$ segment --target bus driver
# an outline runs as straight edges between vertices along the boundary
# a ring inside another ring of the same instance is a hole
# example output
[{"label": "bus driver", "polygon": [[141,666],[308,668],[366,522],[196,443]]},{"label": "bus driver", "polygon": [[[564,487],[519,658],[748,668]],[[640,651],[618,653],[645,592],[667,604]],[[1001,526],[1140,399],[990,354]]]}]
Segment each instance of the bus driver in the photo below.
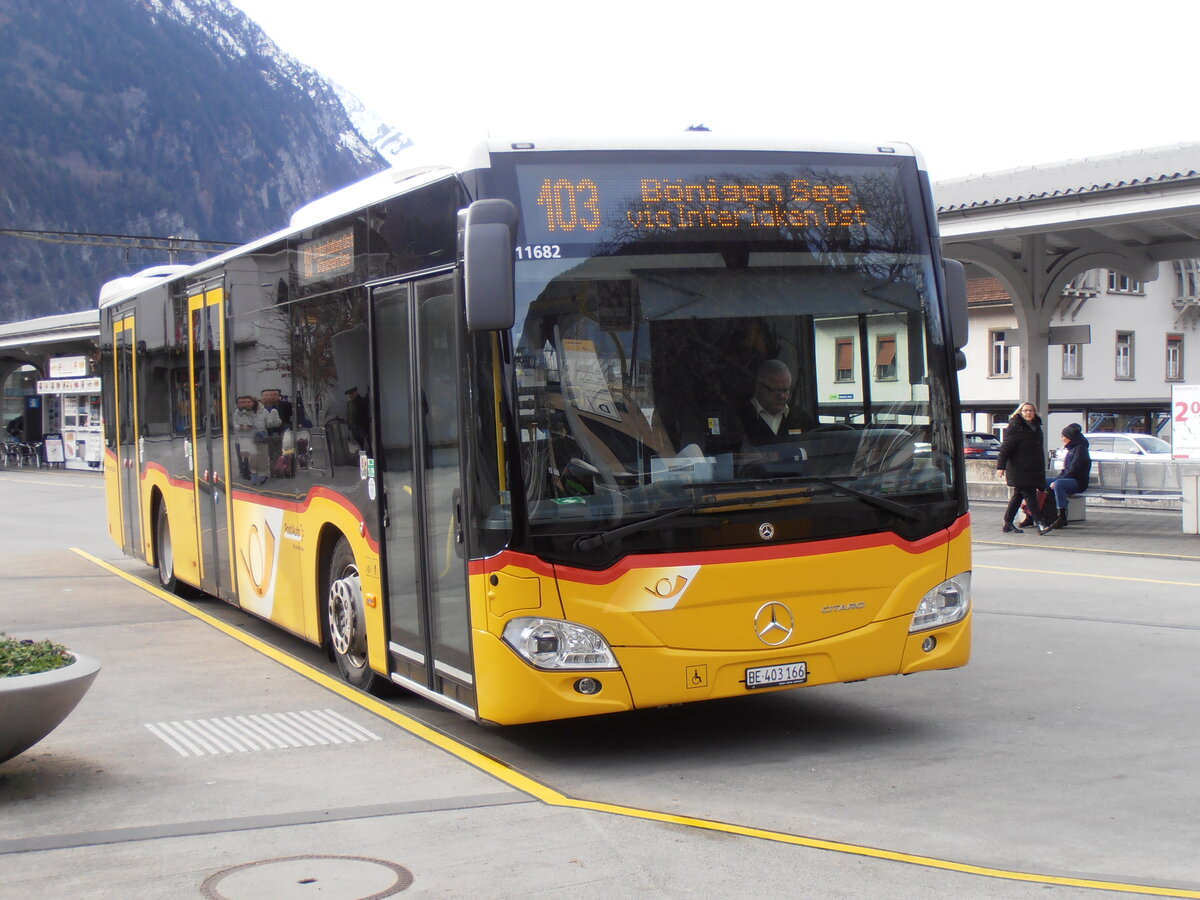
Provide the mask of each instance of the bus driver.
[{"label": "bus driver", "polygon": [[746,443],[755,447],[782,442],[793,436],[797,436],[813,426],[809,416],[789,405],[793,387],[793,376],[788,366],[779,359],[769,359],[761,364],[756,374],[754,392],[747,402],[738,410]]}]

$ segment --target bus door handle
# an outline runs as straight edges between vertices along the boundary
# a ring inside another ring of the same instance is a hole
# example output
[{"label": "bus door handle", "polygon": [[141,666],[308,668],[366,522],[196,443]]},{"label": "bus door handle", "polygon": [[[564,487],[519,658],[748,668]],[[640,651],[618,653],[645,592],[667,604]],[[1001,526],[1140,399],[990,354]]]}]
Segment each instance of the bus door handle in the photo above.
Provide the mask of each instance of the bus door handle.
[{"label": "bus door handle", "polygon": [[465,538],[462,515],[462,498],[460,488],[455,488],[452,494],[453,512],[453,528],[456,553],[459,557],[463,557],[462,548]]}]

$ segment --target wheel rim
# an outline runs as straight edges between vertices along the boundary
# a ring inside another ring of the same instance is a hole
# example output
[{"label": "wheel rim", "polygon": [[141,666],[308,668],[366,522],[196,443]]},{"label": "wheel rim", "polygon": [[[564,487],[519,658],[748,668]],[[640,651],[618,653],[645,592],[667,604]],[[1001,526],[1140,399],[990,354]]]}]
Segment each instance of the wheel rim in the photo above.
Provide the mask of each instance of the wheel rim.
[{"label": "wheel rim", "polygon": [[170,538],[167,518],[162,516],[159,523],[158,534],[158,564],[160,583],[165,586],[169,584],[173,575],[173,550]]},{"label": "wheel rim", "polygon": [[333,581],[329,591],[329,614],[330,636],[335,652],[349,661],[357,668],[365,664],[362,655],[356,652],[356,647],[361,641],[362,632],[357,610],[361,608],[361,584],[357,567],[351,566],[345,570],[342,577]]}]

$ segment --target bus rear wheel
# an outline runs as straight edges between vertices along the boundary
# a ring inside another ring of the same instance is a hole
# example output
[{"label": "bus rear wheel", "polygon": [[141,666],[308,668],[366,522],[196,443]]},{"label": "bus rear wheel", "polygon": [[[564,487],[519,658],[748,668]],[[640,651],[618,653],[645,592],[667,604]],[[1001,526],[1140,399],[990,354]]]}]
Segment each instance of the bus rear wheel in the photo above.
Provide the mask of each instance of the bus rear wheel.
[{"label": "bus rear wheel", "polygon": [[348,541],[340,536],[331,556],[328,571],[328,589],[326,607],[326,617],[331,649],[343,679],[352,686],[369,692],[375,685],[376,677],[368,662],[365,618],[359,571]]},{"label": "bus rear wheel", "polygon": [[155,552],[159,583],[163,589],[173,594],[177,593],[178,581],[174,571],[174,563],[173,546],[170,533],[169,521],[165,503],[160,503],[157,512],[155,530]]}]

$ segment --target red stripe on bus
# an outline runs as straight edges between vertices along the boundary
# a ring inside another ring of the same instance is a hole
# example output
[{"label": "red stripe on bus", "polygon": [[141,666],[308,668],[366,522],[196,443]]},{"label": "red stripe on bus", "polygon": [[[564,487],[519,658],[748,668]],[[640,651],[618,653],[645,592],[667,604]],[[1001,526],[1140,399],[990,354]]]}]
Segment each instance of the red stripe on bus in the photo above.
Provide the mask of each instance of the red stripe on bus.
[{"label": "red stripe on bus", "polygon": [[470,575],[479,575],[501,570],[510,566],[531,571],[536,574],[548,577],[554,577],[554,569],[553,565],[534,555],[517,551],[505,550],[494,556],[483,559],[474,559],[469,561],[468,570]]},{"label": "red stripe on bus", "polygon": [[144,467],[140,477],[144,481],[151,470],[156,471],[163,475],[171,487],[190,490],[194,488],[194,483],[190,480],[173,477],[161,463],[153,462],[144,463]]},{"label": "red stripe on bus", "polygon": [[[232,491],[232,498],[245,503],[279,509],[297,514],[305,513],[315,499],[322,498],[327,499],[351,513],[360,523],[365,523],[366,518],[359,509],[342,495],[323,486],[314,486],[308,491],[301,501],[287,500],[241,490]],[[368,527],[363,535],[374,552],[379,553],[379,543]]]},{"label": "red stripe on bus", "polygon": [[[604,584],[616,580],[629,571],[644,568],[675,567],[766,561],[805,556],[814,556],[893,546],[913,555],[926,553],[960,536],[970,525],[969,513],[960,517],[948,528],[916,541],[904,541],[891,532],[799,544],[782,544],[763,547],[722,550],[708,550],[680,553],[626,556],[608,569],[599,572],[558,564],[558,575],[566,580],[595,584]],[[526,569],[538,575],[554,578],[556,566],[527,553],[507,550],[486,559],[469,561],[469,572],[473,575],[486,574],[510,566]]]},{"label": "red stripe on bus", "polygon": [[[341,495],[325,487],[315,486],[309,490],[302,501],[287,500],[235,489],[229,492],[233,499],[250,504],[274,508],[298,514],[302,514],[307,511],[313,500],[320,498],[328,499],[351,513],[360,523],[365,522],[365,518],[360,510]],[[163,475],[172,487],[187,490],[195,490],[193,481],[172,477],[161,463],[147,462],[141,475],[143,481],[150,470],[156,471]],[[367,530],[364,536],[373,552],[379,553],[379,541]]]}]

